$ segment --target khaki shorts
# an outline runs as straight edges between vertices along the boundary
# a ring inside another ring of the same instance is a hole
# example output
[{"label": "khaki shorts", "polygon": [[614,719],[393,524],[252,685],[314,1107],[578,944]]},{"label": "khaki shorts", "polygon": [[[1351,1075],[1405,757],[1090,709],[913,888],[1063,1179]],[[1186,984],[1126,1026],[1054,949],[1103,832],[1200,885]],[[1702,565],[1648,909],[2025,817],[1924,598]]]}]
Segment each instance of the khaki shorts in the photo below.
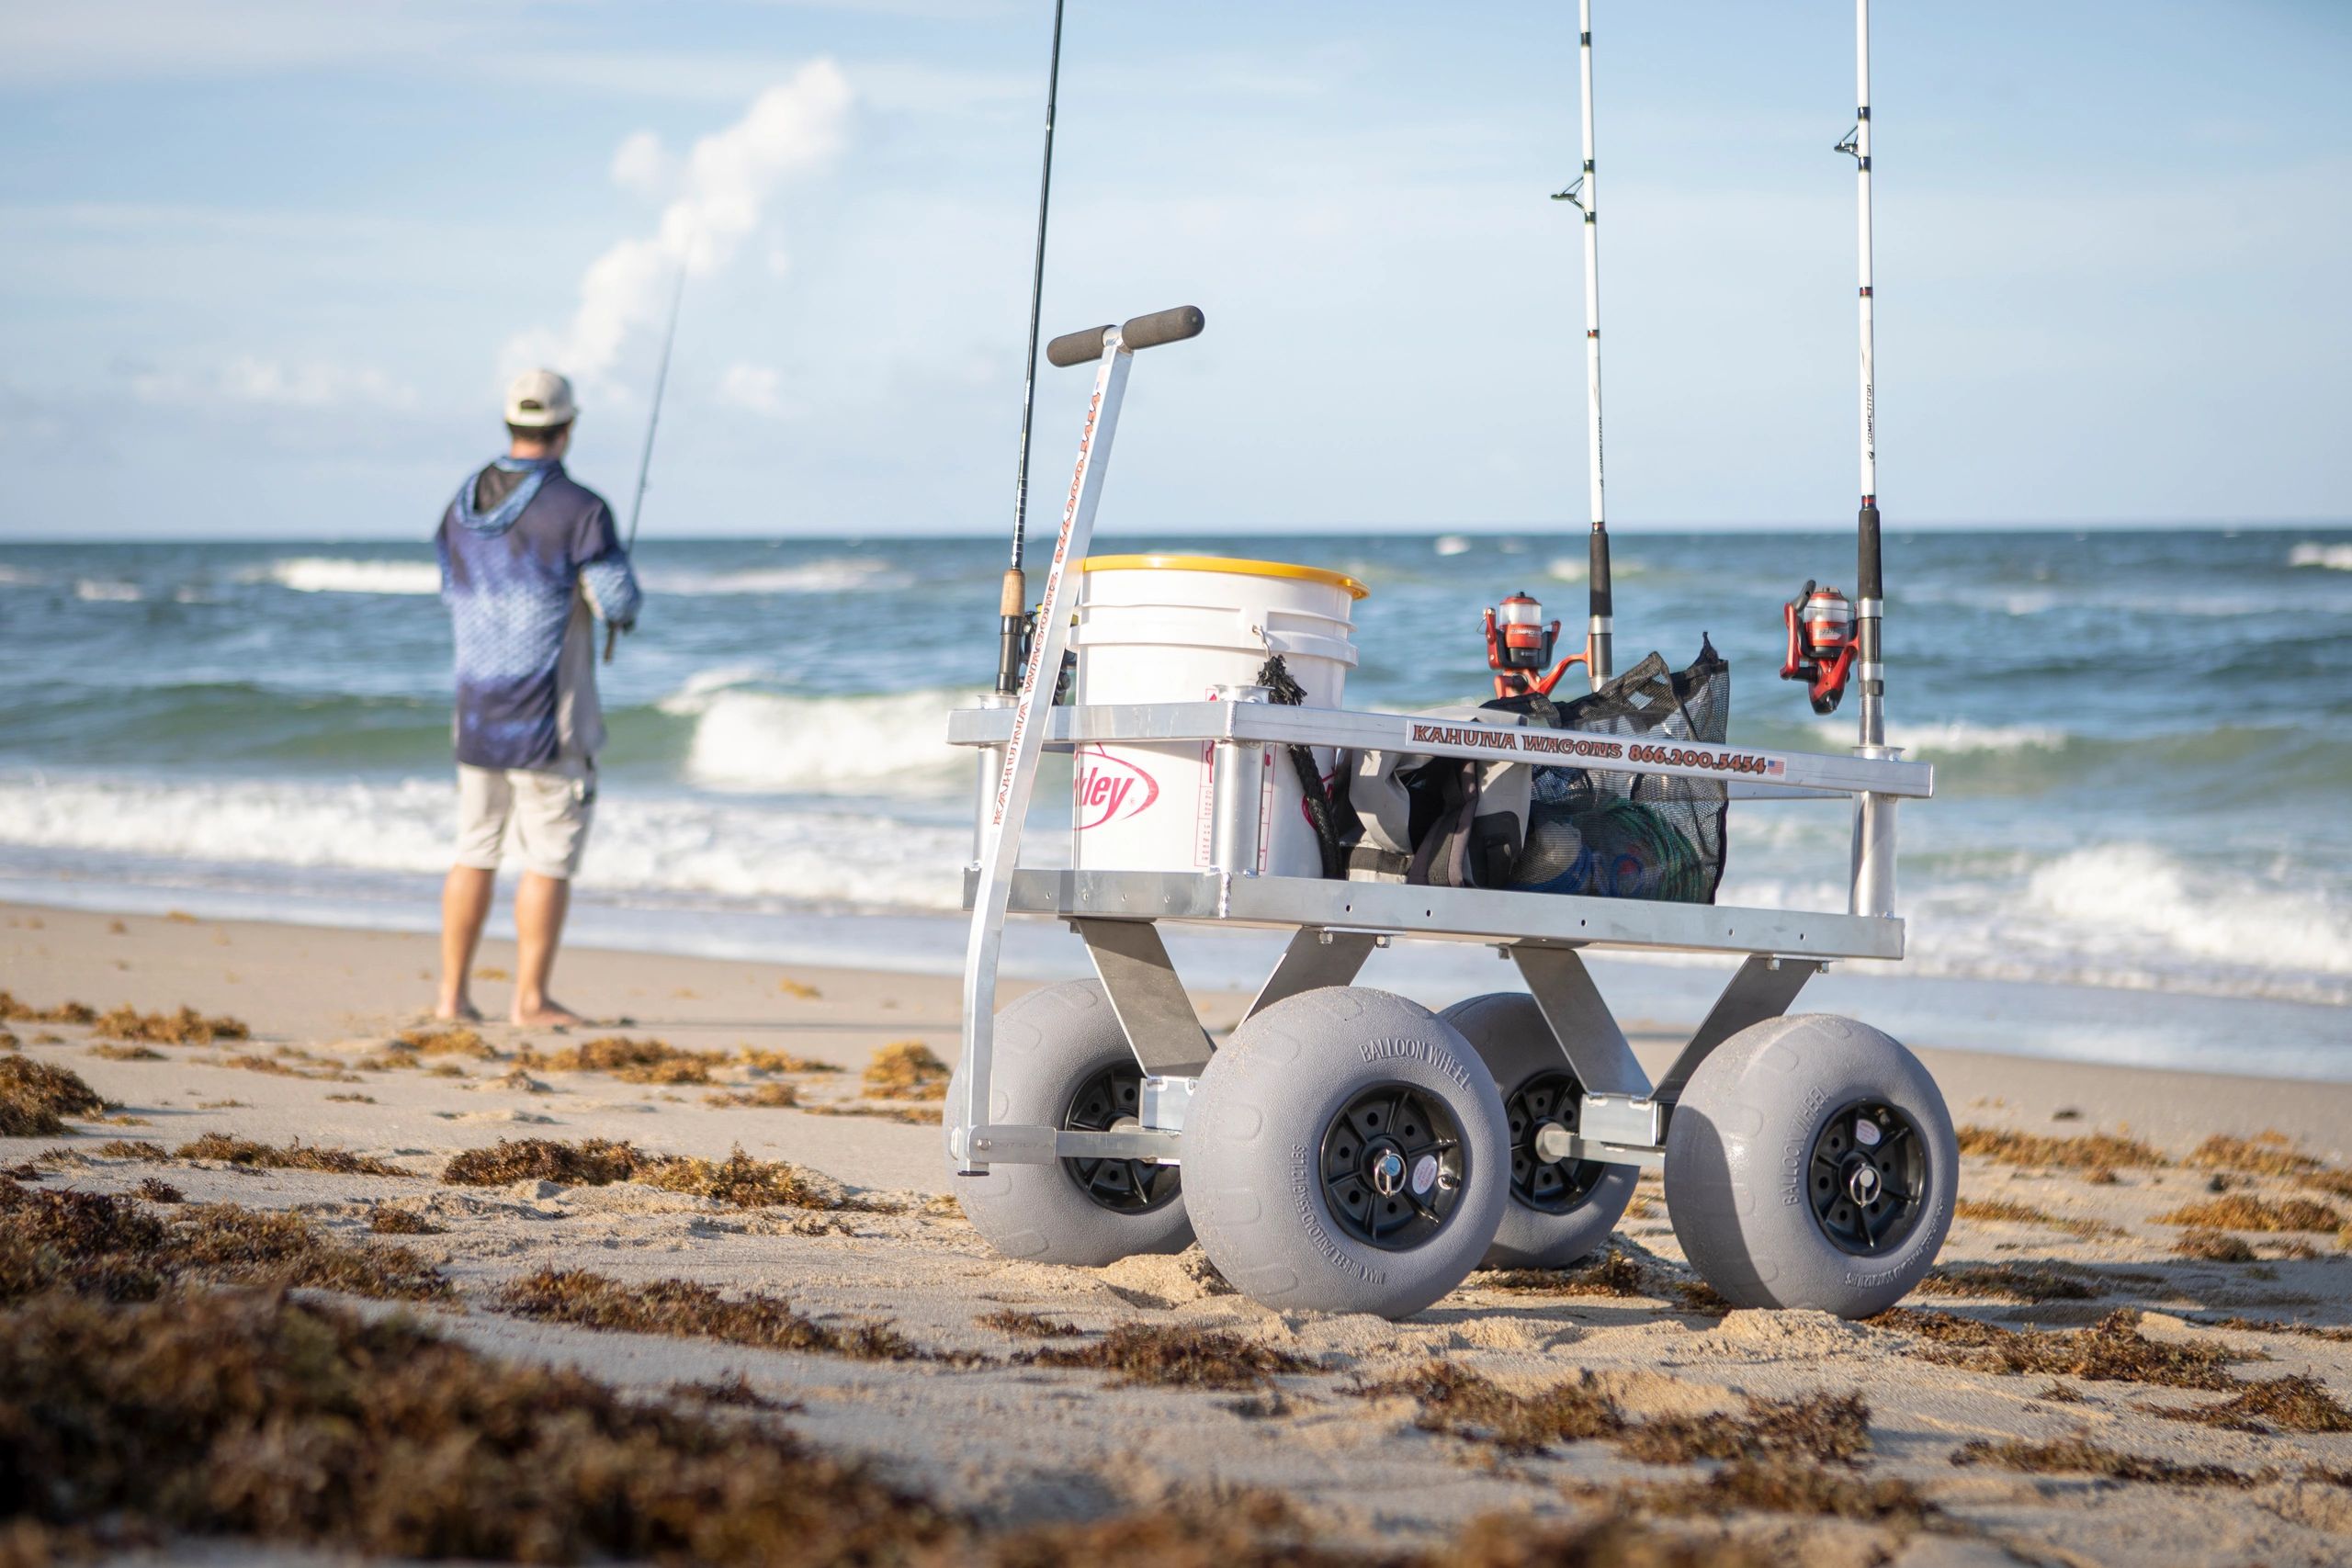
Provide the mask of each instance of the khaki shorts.
[{"label": "khaki shorts", "polygon": [[458,764],[458,819],[456,859],[458,865],[494,871],[499,867],[510,832],[526,870],[551,879],[569,880],[577,873],[593,818],[597,786],[593,761],[582,761],[553,771],[502,771]]}]

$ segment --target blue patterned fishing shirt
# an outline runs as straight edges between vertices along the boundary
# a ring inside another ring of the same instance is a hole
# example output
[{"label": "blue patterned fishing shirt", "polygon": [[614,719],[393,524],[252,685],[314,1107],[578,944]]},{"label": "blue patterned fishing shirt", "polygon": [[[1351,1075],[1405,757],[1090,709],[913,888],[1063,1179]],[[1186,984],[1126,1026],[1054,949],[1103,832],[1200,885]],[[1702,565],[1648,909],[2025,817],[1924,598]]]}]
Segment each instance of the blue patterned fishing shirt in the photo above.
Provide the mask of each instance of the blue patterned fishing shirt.
[{"label": "blue patterned fishing shirt", "polygon": [[435,537],[444,601],[451,615],[455,637],[455,750],[458,762],[492,770],[558,771],[591,761],[605,740],[594,678],[594,619],[629,627],[643,598],[605,502],[565,475],[560,460],[502,457],[469,477],[446,512]]}]

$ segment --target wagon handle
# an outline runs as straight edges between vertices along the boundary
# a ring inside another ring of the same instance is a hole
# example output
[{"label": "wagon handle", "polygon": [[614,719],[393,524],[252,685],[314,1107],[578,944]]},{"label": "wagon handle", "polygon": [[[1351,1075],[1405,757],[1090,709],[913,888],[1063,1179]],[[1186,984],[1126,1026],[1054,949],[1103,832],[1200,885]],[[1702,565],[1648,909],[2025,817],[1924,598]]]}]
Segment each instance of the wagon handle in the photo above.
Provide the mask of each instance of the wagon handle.
[{"label": "wagon handle", "polygon": [[1099,359],[1113,332],[1116,331],[1121,344],[1131,352],[1198,336],[1204,328],[1204,315],[1199,308],[1187,305],[1132,318],[1116,329],[1108,324],[1059,335],[1046,345],[1048,362],[1058,367],[1071,367]]}]

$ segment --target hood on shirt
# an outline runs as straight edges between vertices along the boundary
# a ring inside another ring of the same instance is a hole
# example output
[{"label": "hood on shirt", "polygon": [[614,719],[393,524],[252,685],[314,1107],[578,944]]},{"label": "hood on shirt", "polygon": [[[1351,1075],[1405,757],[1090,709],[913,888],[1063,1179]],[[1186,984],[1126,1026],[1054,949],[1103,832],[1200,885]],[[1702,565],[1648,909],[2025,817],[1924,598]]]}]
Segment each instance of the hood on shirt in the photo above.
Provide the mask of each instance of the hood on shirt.
[{"label": "hood on shirt", "polygon": [[468,479],[453,502],[453,512],[460,525],[476,534],[495,536],[511,527],[550,476],[562,473],[559,458],[529,458],[501,457]]}]

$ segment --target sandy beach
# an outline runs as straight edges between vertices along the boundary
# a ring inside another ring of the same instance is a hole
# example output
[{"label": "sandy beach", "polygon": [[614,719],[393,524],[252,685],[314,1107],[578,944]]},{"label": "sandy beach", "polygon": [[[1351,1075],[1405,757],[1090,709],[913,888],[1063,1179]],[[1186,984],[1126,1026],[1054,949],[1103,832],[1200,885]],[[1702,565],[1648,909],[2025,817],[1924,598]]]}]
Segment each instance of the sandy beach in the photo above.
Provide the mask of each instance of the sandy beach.
[{"label": "sandy beach", "polygon": [[[12,1059],[69,1070],[116,1109],[65,1117],[67,1134],[0,1139],[17,1192],[106,1194],[169,1220],[206,1204],[297,1214],[326,1240],[406,1247],[442,1281],[404,1310],[499,1363],[571,1365],[645,1400],[682,1399],[681,1385],[737,1386],[747,1414],[931,1501],[990,1551],[1207,1505],[1218,1526],[1167,1557],[1125,1539],[1131,1561],[1236,1561],[1229,1530],[1348,1555],[1485,1562],[1498,1515],[1522,1541],[1608,1519],[1650,1541],[1817,1562],[2340,1563],[2352,1547],[2352,1087],[2093,1066],[1921,1048],[1964,1133],[1963,1202],[1936,1275],[1898,1311],[1863,1325],[1812,1314],[1722,1313],[1683,1264],[1655,1182],[1646,1180],[1602,1266],[1548,1276],[1484,1274],[1408,1322],[1272,1312],[1229,1292],[1196,1251],[1085,1270],[1012,1263],[989,1254],[955,1209],[925,1073],[866,1069],[955,1053],[954,981],[582,950],[564,955],[557,995],[605,1023],[565,1035],[485,1024],[475,1038],[419,1031],[433,944],[413,935],[0,907],[0,982],[16,1002]],[[782,1338],[694,1305],[763,1299],[812,1327]],[[481,956],[480,1000],[503,1010],[510,953],[494,942]],[[303,1168],[294,1145],[353,1155],[357,1173]],[[1238,997],[1204,1007],[1213,1028],[1236,1021]],[[392,1308],[308,1285],[302,1298]],[[1655,1071],[1675,1043],[1635,1041]],[[646,1292],[673,1280],[718,1292]],[[627,1144],[600,1166],[581,1151]]]}]

